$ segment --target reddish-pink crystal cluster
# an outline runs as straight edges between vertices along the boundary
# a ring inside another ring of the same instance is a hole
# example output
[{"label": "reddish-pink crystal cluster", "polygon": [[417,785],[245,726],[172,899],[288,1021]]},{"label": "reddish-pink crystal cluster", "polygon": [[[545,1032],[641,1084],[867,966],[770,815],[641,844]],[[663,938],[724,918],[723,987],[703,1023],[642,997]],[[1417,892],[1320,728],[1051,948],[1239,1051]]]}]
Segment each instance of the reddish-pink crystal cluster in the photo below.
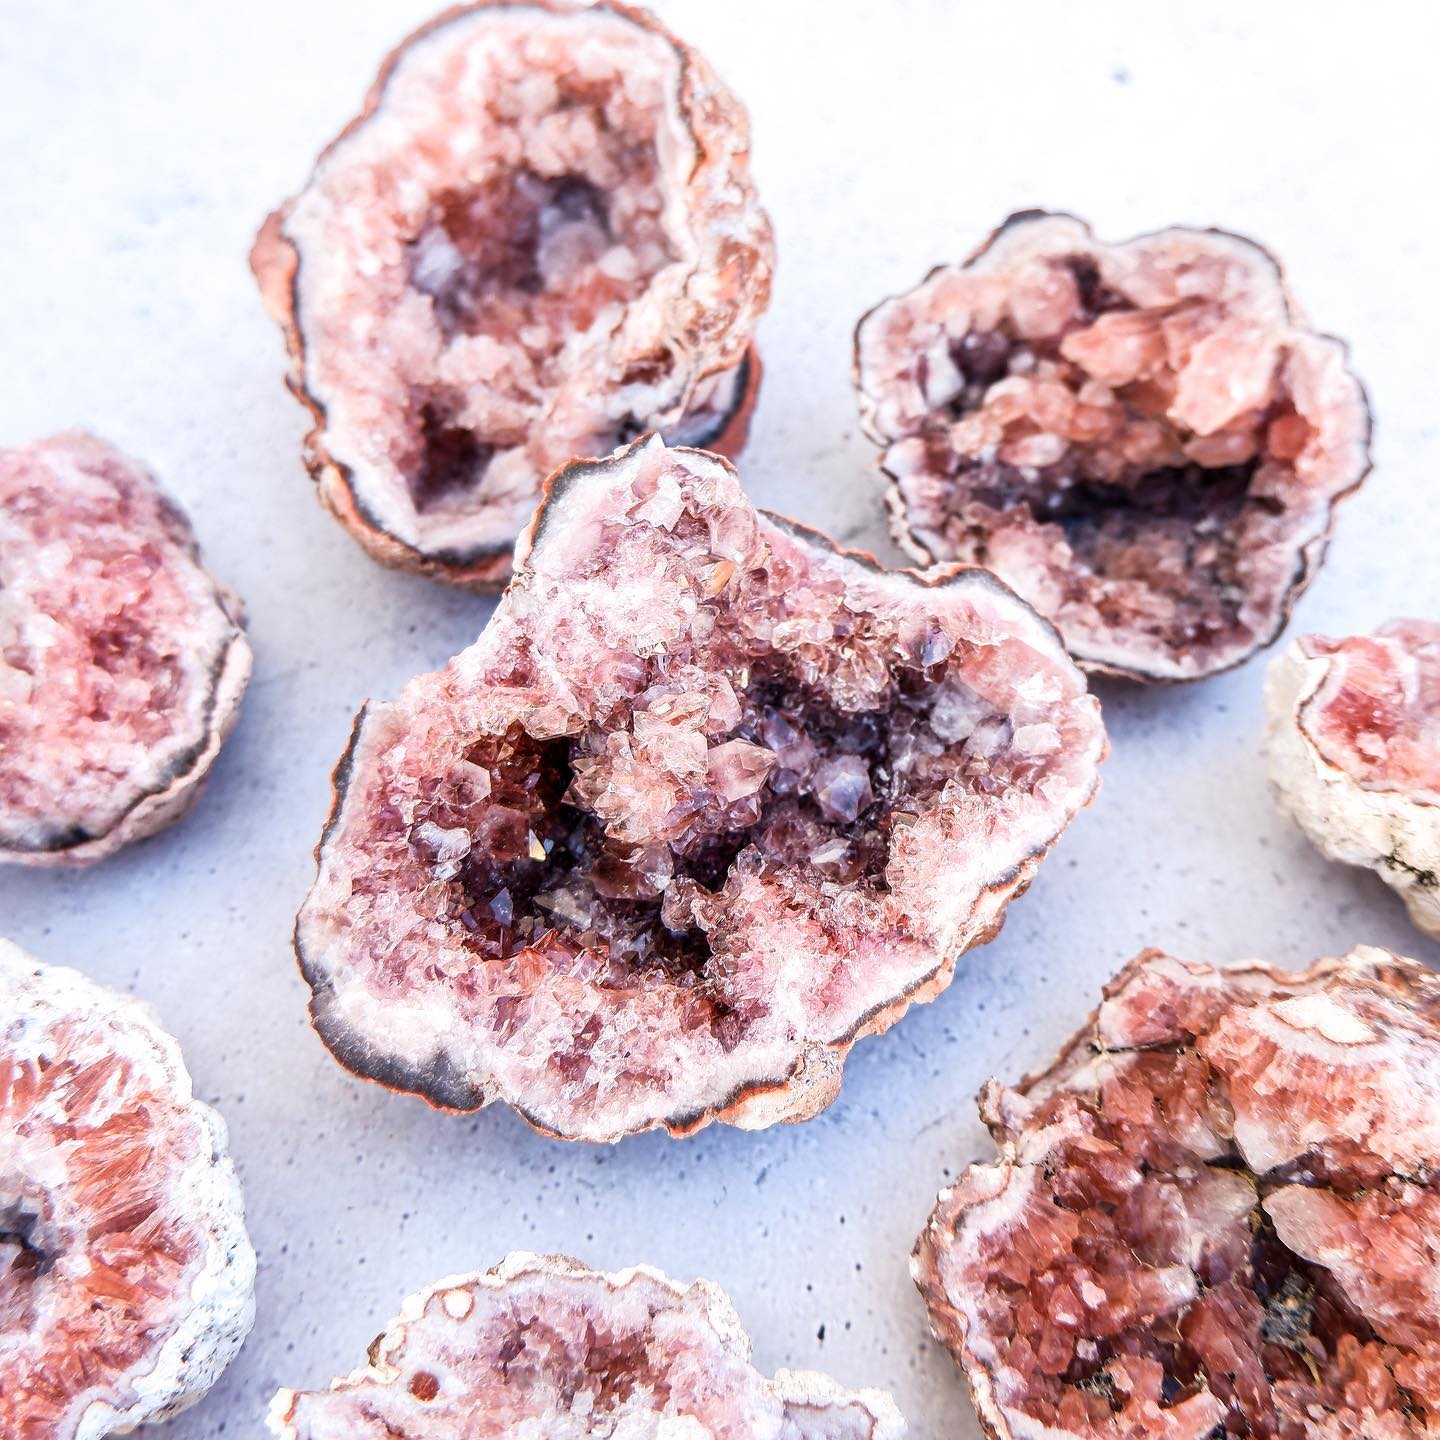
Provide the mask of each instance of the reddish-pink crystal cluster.
[{"label": "reddish-pink crystal cluster", "polygon": [[1318,750],[1366,790],[1397,790],[1440,806],[1440,623],[1422,620],[1398,620],[1381,627],[1375,634],[1333,639],[1317,635],[1303,636],[1298,643],[1307,658],[1329,660],[1322,685],[1309,697],[1304,723]]},{"label": "reddish-pink crystal cluster", "polygon": [[996,931],[1006,905],[1093,790],[1105,741],[1096,705],[1051,629],[986,571],[889,572],[787,522],[756,514],[724,461],[647,438],[605,462],[575,463],[557,476],[517,553],[517,577],[478,643],[395,701],[363,712],[337,778],[337,805],[318,851],[319,877],[298,919],[297,942],[318,1029],[344,1064],[458,1108],[506,1098],[541,1129],[599,1140],[660,1124],[682,1133],[718,1116],[748,1126],[807,1116],[834,1097],[847,1048],[946,984],[957,955]]},{"label": "reddish-pink crystal cluster", "polygon": [[684,1288],[645,1266],[607,1276],[567,1259],[517,1253],[486,1274],[453,1277],[408,1298],[399,1316],[371,1347],[370,1364],[322,1391],[280,1391],[271,1407],[270,1428],[280,1440],[354,1440],[362,1434],[398,1440],[430,1440],[608,1436],[647,1440],[899,1440],[905,1427],[889,1396],[874,1390],[848,1390],[820,1373],[781,1371],[772,1380],[755,1371],[738,1317],[721,1291],[704,1280]]},{"label": "reddish-pink crystal cluster", "polygon": [[748,117],[705,61],[644,12],[610,0],[584,7],[563,0],[487,1],[450,10],[412,36],[386,62],[363,112],[321,156],[309,185],[263,228],[251,258],[269,308],[285,328],[295,368],[294,387],[315,417],[309,460],[324,500],[378,559],[483,589],[505,580],[516,536],[531,516],[544,477],[574,455],[603,455],[647,429],[726,451],[739,446],[758,375],[749,340],[769,297],[774,240],[748,174]]},{"label": "reddish-pink crystal cluster", "polygon": [[40,865],[90,862],[173,821],[193,802],[236,714],[251,665],[239,601],[203,569],[190,526],[147,469],[96,437],[76,431],[0,453],[0,860]]},{"label": "reddish-pink crystal cluster", "polygon": [[991,1081],[982,1095],[982,1113],[1002,1152],[997,1163],[973,1166],[942,1198],[916,1249],[914,1270],[938,1333],[964,1365],[989,1436],[1090,1439],[1420,1440],[1440,1426],[1440,979],[1413,961],[1365,947],[1294,974],[1253,965],[1219,971],[1148,951],[1107,987],[1104,1003],[1051,1069],[1012,1090]]},{"label": "reddish-pink crystal cluster", "polygon": [[1408,619],[1392,621],[1372,634],[1333,639],[1317,635],[1302,636],[1271,664],[1266,683],[1266,756],[1271,788],[1280,806],[1328,858],[1372,868],[1403,897],[1416,924],[1440,938],[1440,622]]},{"label": "reddish-pink crystal cluster", "polygon": [[898,538],[923,558],[985,563],[1052,620],[1086,668],[1150,680],[1192,680],[1235,664],[1274,639],[1323,554],[1334,500],[1358,484],[1368,468],[1368,409],[1339,342],[1308,330],[1292,308],[1275,262],[1255,244],[1222,232],[1172,229],[1117,245],[1101,244],[1073,217],[1032,212],[1015,217],[964,265],[938,267],[919,287],[872,310],[857,328],[856,376],[865,426],[883,450]]},{"label": "reddish-pink crystal cluster", "polygon": [[134,1001],[105,992],[73,972],[41,965],[0,940],[0,1434],[7,1440],[99,1440],[181,1409],[206,1391],[242,1342],[253,1317],[254,1256],[244,1230],[235,1175],[225,1152],[225,1128],[214,1112],[194,1101],[178,1048]]}]

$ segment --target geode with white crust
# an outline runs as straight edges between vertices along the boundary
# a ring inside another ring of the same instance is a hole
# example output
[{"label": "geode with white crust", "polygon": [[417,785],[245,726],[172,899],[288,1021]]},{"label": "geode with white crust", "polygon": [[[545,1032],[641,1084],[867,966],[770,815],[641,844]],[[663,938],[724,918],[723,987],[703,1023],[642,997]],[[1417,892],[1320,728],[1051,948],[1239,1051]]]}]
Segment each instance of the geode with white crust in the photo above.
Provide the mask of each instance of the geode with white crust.
[{"label": "geode with white crust", "polygon": [[1440,622],[1396,619],[1372,634],[1335,639],[1317,635],[1301,636],[1268,667],[1266,691],[1267,723],[1265,743],[1271,789],[1277,803],[1327,858],[1373,869],[1402,896],[1416,925],[1440,939]]},{"label": "geode with white crust", "polygon": [[48,867],[91,863],[178,820],[195,802],[235,718],[252,664],[239,598],[204,569],[190,524],[147,468],[97,437],[75,431],[0,453],[0,861]]},{"label": "geode with white crust", "polygon": [[1336,500],[1361,482],[1368,469],[1368,406],[1339,341],[1309,329],[1290,298],[1277,262],[1257,244],[1222,231],[1173,228],[1118,244],[1100,243],[1080,219],[1027,211],[1013,217],[964,264],[937,267],[915,290],[883,302],[861,319],[856,336],[856,377],[863,423],[882,451],[896,536],[921,558],[984,563],[1057,624],[1075,658],[1088,670],[1148,681],[1193,681],[1237,664],[1275,639],[1322,558]]},{"label": "geode with white crust", "polygon": [[503,1098],[545,1132],[600,1141],[655,1126],[684,1134],[716,1118],[748,1127],[809,1117],[835,1097],[849,1046],[947,985],[958,954],[996,933],[1006,906],[1095,787],[1105,741],[1097,705],[1051,628],[985,570],[889,571],[788,521],[755,512],[725,461],[649,437],[601,462],[576,462],[558,474],[517,550],[517,575],[480,640],[439,672],[413,680],[399,700],[363,710],[336,778],[336,799],[295,935],[317,1029],[339,1059],[357,1072],[461,1110]]},{"label": "geode with white crust", "polygon": [[649,1440],[901,1440],[906,1428],[889,1395],[874,1389],[846,1389],[824,1374],[781,1370],[770,1380],[752,1367],[748,1340],[724,1292],[704,1280],[684,1288],[647,1266],[604,1275],[565,1257],[518,1253],[490,1272],[448,1278],[406,1299],[400,1314],[371,1346],[369,1363],[321,1391],[281,1390],[272,1404],[268,1423],[277,1440],[351,1440],[363,1433],[403,1440],[445,1440],[458,1436],[530,1436],[567,1440],[596,1436]]},{"label": "geode with white crust", "polygon": [[196,1099],[178,1045],[137,1001],[106,990],[73,971],[41,964],[0,939],[0,1434],[8,1440],[98,1440],[174,1414],[204,1396],[238,1350],[252,1324],[255,1257],[245,1230],[240,1192],[220,1116]]},{"label": "geode with white crust", "polygon": [[361,113],[322,154],[305,189],[268,219],[251,254],[266,306],[283,327],[292,361],[291,387],[314,416],[306,456],[323,501],[379,561],[477,589],[498,588],[508,576],[515,539],[532,514],[545,476],[575,455],[603,455],[647,430],[733,454],[742,442],[760,376],[750,337],[768,302],[775,247],[750,177],[748,116],[704,60],[646,12],[611,0],[583,7],[564,0],[484,0],[445,11],[387,58]]},{"label": "geode with white crust", "polygon": [[994,1163],[974,1165],[941,1198],[916,1248],[912,1267],[937,1335],[965,1368],[985,1432],[993,1440],[1240,1440],[1422,1440],[1440,1427],[1440,978],[1412,960],[1367,946],[1295,973],[1249,964],[1218,970],[1147,951],[1107,986],[1102,1006],[1049,1069],[1011,1089],[989,1081],[980,1108],[1001,1152]]}]

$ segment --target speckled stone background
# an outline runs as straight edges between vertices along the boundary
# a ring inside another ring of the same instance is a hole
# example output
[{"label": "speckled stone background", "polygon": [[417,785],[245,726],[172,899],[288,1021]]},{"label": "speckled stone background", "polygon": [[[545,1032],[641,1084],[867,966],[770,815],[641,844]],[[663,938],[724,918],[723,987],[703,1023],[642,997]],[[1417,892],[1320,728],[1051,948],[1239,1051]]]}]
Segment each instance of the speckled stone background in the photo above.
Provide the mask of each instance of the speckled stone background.
[{"label": "speckled stone background", "polygon": [[[928,1335],[905,1259],[940,1185],[988,1148],[971,1099],[987,1074],[1012,1077],[1048,1058],[1123,960],[1150,943],[1210,962],[1255,955],[1293,965],[1367,941],[1440,960],[1378,878],[1328,865],[1270,809],[1257,750],[1263,661],[1186,690],[1101,689],[1114,748],[1098,801],[1071,829],[995,943],[967,958],[949,992],[853,1054],[841,1099],[811,1124],[752,1135],[716,1128],[684,1143],[649,1135],[606,1150],[541,1140],[505,1109],[451,1118],[342,1073],[311,1033],[288,939],[352,711],[473,640],[488,604],[379,569],[318,509],[298,459],[303,415],[281,387],[281,340],[261,311],[244,259],[254,228],[355,108],[383,51],[429,14],[425,0],[7,1],[0,19],[0,444],[83,422],[153,462],[189,509],[213,564],[249,601],[257,669],[241,721],[197,813],[176,829],[86,874],[0,874],[0,934],[150,1000],[183,1042],[199,1090],[228,1117],[261,1263],[258,1324],[241,1357],[207,1400],[168,1428],[170,1440],[255,1435],[274,1387],[317,1385],[352,1367],[404,1294],[448,1272],[490,1265],[513,1247],[568,1251],[606,1268],[640,1260],[723,1284],[752,1332],[759,1364],[815,1367],[893,1390],[917,1437],[978,1434],[960,1376]],[[849,388],[849,331],[865,307],[969,249],[1011,210],[1037,204],[1083,212],[1112,238],[1180,220],[1246,231],[1285,257],[1297,293],[1320,326],[1348,337],[1377,409],[1376,474],[1343,508],[1329,561],[1297,615],[1302,628],[1364,629],[1396,613],[1439,613],[1440,222],[1432,173],[1440,127],[1440,11],[1424,6],[1177,6],[953,3],[949,0],[654,0],[663,17],[704,50],[753,111],[757,180],[776,223],[781,257],[774,303],[760,334],[768,371],[743,474],[757,499],[892,557]]]}]

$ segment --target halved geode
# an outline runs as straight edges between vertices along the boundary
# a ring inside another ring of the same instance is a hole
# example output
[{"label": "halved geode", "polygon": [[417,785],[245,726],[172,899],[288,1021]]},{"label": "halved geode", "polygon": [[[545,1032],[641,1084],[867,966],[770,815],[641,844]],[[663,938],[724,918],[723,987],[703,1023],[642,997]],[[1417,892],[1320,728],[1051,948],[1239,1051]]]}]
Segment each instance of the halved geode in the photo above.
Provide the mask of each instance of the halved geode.
[{"label": "halved geode", "polygon": [[716,1118],[747,1127],[809,1117],[834,1098],[848,1048],[946,986],[959,953],[992,936],[1051,844],[1094,792],[1105,740],[1097,705],[1051,628],[984,569],[890,572],[786,520],[755,513],[724,460],[647,438],[601,462],[576,462],[558,474],[517,550],[517,575],[480,640],[438,673],[413,680],[398,701],[362,710],[336,778],[336,803],[317,852],[319,872],[295,932],[318,1031],[344,1065],[460,1110],[503,1098],[545,1132],[600,1141],[659,1125],[684,1134]]},{"label": "halved geode", "polygon": [[255,1257],[244,1227],[240,1193],[221,1117],[196,1099],[177,1044],[140,1003],[97,986],[74,971],[42,964],[0,939],[0,1434],[8,1440],[98,1440],[174,1414],[205,1395],[238,1350],[252,1324]]},{"label": "halved geode", "polygon": [[1323,556],[1335,502],[1369,471],[1367,402],[1339,341],[1310,330],[1290,298],[1277,262],[1254,242],[1221,231],[1173,228],[1118,244],[1101,243],[1073,216],[1033,211],[1013,216],[966,263],[936,268],[915,290],[877,305],[856,328],[855,375],[863,424],[882,450],[895,535],[922,559],[984,563],[1056,623],[1074,657],[1088,670],[1148,681],[1192,681],[1240,663],[1276,638]]},{"label": "halved geode", "polygon": [[496,589],[509,576],[514,542],[533,512],[544,477],[574,456],[601,455],[653,428],[672,439],[734,454],[743,441],[760,374],[750,337],[769,297],[774,237],[750,181],[748,116],[705,61],[646,12],[609,0],[587,7],[556,0],[491,0],[446,11],[407,39],[385,62],[361,113],[322,154],[307,187],[266,221],[250,257],[268,309],[283,327],[292,361],[291,388],[314,416],[306,457],[323,501],[377,560],[474,589]]},{"label": "halved geode", "polygon": [[1337,639],[1304,635],[1272,662],[1267,673],[1265,746],[1270,784],[1276,802],[1327,858],[1373,869],[1402,896],[1416,925],[1440,939],[1440,622],[1396,619],[1371,634]]},{"label": "halved geode", "polygon": [[369,1363],[321,1391],[281,1390],[272,1404],[268,1423],[277,1440],[349,1440],[362,1432],[418,1440],[447,1440],[454,1436],[617,1437],[642,1440],[900,1440],[906,1428],[889,1395],[873,1389],[846,1389],[824,1374],[781,1370],[770,1380],[755,1370],[741,1322],[723,1292],[705,1280],[683,1287],[647,1266],[602,1274],[567,1258],[516,1252],[490,1272],[448,1278],[408,1298],[397,1317],[370,1347]]},{"label": "halved geode", "polygon": [[91,863],[176,821],[193,805],[235,720],[252,663],[239,599],[204,569],[190,524],[147,468],[97,437],[76,430],[0,453],[0,861],[51,867]]},{"label": "halved geode", "polygon": [[1367,946],[1296,973],[1251,964],[1218,970],[1146,951],[1106,987],[1104,1003],[1049,1069],[1011,1089],[989,1081],[980,1109],[1001,1153],[994,1163],[973,1165],[939,1200],[911,1264],[937,1334],[965,1368],[986,1435],[998,1440],[1125,1440],[1138,1436],[1201,1440],[1246,1436],[1261,1440],[1422,1440],[1440,1425],[1440,978],[1413,961]]}]

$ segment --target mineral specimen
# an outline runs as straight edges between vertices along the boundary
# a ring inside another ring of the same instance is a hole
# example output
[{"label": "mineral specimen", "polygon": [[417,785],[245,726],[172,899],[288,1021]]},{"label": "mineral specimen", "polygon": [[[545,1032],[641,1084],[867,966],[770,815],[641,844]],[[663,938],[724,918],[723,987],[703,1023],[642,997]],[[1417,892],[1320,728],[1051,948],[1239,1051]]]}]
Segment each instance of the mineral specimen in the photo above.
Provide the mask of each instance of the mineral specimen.
[{"label": "mineral specimen", "polygon": [[1234,665],[1275,639],[1322,558],[1335,501],[1358,484],[1368,469],[1368,408],[1339,341],[1311,332],[1291,303],[1274,259],[1247,239],[1212,230],[1171,229],[1116,245],[1099,244],[1085,224],[1070,216],[1029,212],[1012,217],[965,265],[938,267],[912,292],[883,302],[861,320],[856,337],[856,380],[864,425],[881,447],[897,538],[918,556],[984,563],[1057,624],[1071,652],[1085,668],[1146,681],[1192,681]]},{"label": "mineral specimen", "polygon": [[145,468],[94,436],[73,432],[0,453],[0,860],[43,866],[88,864],[175,821],[193,804],[235,719],[252,662],[238,599],[203,569],[190,525]]},{"label": "mineral specimen", "polygon": [[202,1397],[230,1361],[251,1327],[255,1257],[244,1230],[240,1194],[220,1116],[196,1100],[178,1047],[139,1003],[103,989],[73,971],[45,966],[0,940],[0,1434],[8,1440],[97,1440],[175,1413]]},{"label": "mineral specimen", "polygon": [[341,1061],[360,1073],[459,1109],[503,1098],[544,1131],[596,1141],[659,1125],[684,1134],[716,1118],[751,1127],[810,1116],[835,1097],[845,1052],[948,984],[957,955],[997,932],[1008,900],[1027,886],[1047,849],[1093,793],[1105,742],[1097,705],[1051,628],[986,571],[890,572],[787,521],[755,513],[725,461],[647,437],[603,462],[576,462],[558,474],[517,550],[516,578],[479,641],[440,672],[415,679],[398,701],[363,710],[336,778],[336,803],[318,849],[319,875],[297,921],[297,946],[319,1032]]},{"label": "mineral specimen", "polygon": [[1403,896],[1415,924],[1440,939],[1440,622],[1396,619],[1372,635],[1335,639],[1314,635],[1302,636],[1271,664],[1267,676],[1267,758],[1272,791],[1279,806],[1328,858],[1373,869]]},{"label": "mineral specimen", "polygon": [[450,1437],[532,1436],[563,1440],[602,1435],[641,1440],[899,1440],[905,1427],[889,1395],[875,1390],[847,1390],[821,1373],[781,1371],[771,1381],[754,1370],[739,1319],[721,1290],[704,1280],[683,1288],[647,1266],[602,1275],[568,1259],[515,1253],[489,1273],[449,1278],[407,1299],[399,1315],[371,1347],[370,1363],[321,1392],[282,1390],[271,1405],[270,1428],[280,1440],[349,1440],[363,1433],[400,1440],[446,1440]]},{"label": "mineral specimen", "polygon": [[1001,1151],[997,1162],[973,1166],[942,1197],[917,1246],[912,1267],[937,1333],[965,1367],[986,1434],[996,1440],[1226,1440],[1420,1440],[1440,1428],[1440,979],[1416,963],[1370,947],[1293,974],[1249,964],[1220,971],[1147,951],[1106,988],[1104,1003],[1050,1069],[1010,1090],[993,1081],[982,1091],[981,1112]]},{"label": "mineral specimen", "polygon": [[584,8],[562,0],[484,1],[447,11],[413,35],[386,61],[361,113],[321,156],[307,188],[265,223],[251,257],[267,307],[284,329],[293,364],[291,386],[315,419],[306,454],[322,500],[379,561],[473,588],[496,588],[509,576],[514,540],[533,512],[544,477],[575,455],[603,455],[648,429],[731,453],[742,443],[760,372],[749,339],[769,297],[774,240],[748,174],[748,117],[706,62],[647,13],[610,0]]}]

